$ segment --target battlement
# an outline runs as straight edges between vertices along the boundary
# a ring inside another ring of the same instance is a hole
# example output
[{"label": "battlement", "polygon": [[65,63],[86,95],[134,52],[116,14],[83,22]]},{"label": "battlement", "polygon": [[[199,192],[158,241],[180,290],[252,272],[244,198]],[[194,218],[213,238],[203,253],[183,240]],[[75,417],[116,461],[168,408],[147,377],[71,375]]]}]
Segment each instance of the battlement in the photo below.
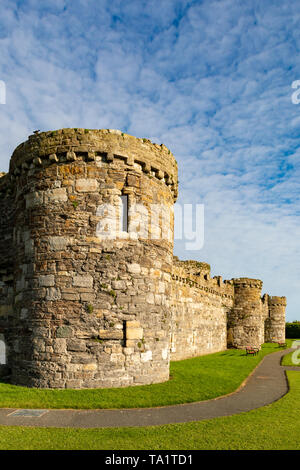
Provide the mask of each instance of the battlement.
[{"label": "battlement", "polygon": [[269,296],[268,299],[268,303],[270,307],[280,306],[282,307],[286,307],[287,303],[286,297],[273,296]]},{"label": "battlement", "polygon": [[[9,174],[5,181],[4,193],[9,185],[13,183],[15,178],[27,172],[56,164],[73,162],[77,160],[94,161],[98,164],[106,164],[111,166],[118,165],[122,162],[136,171],[141,171],[151,178],[155,178],[164,183],[171,191],[175,202],[178,194],[177,163],[171,151],[164,146],[153,143],[148,139],[140,139],[124,133],[118,130],[100,129],[101,130],[79,129],[74,128],[43,132],[29,136],[28,140],[17,147],[11,158]],[[0,192],[2,188],[0,184]]]},{"label": "battlement", "polygon": [[208,263],[191,260],[179,260],[176,256],[173,259],[172,280],[190,287],[194,287],[207,293],[217,296],[233,299],[233,286],[231,282],[225,280],[223,281],[221,276],[210,277],[210,266]]},{"label": "battlement", "polygon": [[194,260],[181,260],[176,256],[174,256],[173,259],[174,265],[179,267],[180,268],[184,269],[187,274],[200,275],[206,275],[210,276],[211,267],[208,263],[196,261]]},{"label": "battlement", "polygon": [[235,287],[241,288],[245,287],[243,288],[254,288],[261,289],[263,284],[262,280],[243,277],[244,278],[233,278],[232,281]]}]

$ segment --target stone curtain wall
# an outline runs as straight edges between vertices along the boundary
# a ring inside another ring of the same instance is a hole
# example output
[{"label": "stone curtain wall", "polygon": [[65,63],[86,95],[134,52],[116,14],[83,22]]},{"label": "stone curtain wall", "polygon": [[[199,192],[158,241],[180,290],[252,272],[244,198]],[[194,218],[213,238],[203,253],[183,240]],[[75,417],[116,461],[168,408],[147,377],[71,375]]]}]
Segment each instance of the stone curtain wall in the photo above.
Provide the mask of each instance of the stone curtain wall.
[{"label": "stone curtain wall", "polygon": [[16,212],[15,219],[14,255],[15,259],[14,328],[7,328],[7,335],[12,346],[9,351],[9,362],[12,369],[12,382],[37,387],[114,387],[159,382],[169,379],[169,335],[170,313],[166,300],[169,295],[172,263],[173,238],[157,240],[123,238],[112,240],[95,236],[102,216],[97,216],[98,207],[108,203],[118,208],[121,194],[128,194],[129,203],[162,204],[171,208],[177,195],[177,167],[173,156],[166,148],[116,132],[65,129],[57,132],[49,132],[34,136],[16,149],[11,161],[10,173],[13,177]]},{"label": "stone curtain wall", "polygon": [[172,294],[170,303],[172,312],[170,344],[172,360],[179,360],[224,350],[227,348],[227,315],[233,304],[233,285],[229,282],[223,282],[220,276],[210,280],[210,266],[205,263],[198,263],[194,261],[180,261],[175,258],[172,275]]},{"label": "stone curtain wall", "polygon": [[191,261],[180,261],[175,256],[172,273],[171,316],[171,334],[170,338],[171,360],[179,360],[224,350],[228,347],[243,349],[247,347],[260,347],[265,342],[285,342],[285,319],[286,297],[271,297],[266,294],[261,298],[262,281],[256,279],[242,278],[223,282],[221,277],[217,276],[211,279],[209,274],[210,268],[208,264]]}]

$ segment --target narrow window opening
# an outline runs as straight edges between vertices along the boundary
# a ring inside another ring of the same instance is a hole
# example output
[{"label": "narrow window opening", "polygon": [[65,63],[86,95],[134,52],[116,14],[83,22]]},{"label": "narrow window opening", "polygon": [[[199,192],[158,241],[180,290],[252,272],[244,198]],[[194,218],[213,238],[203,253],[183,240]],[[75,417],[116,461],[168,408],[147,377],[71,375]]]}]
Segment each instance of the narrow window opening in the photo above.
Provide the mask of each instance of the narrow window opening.
[{"label": "narrow window opening", "polygon": [[121,218],[120,225],[121,231],[126,232],[128,232],[128,195],[122,195],[121,198]]}]

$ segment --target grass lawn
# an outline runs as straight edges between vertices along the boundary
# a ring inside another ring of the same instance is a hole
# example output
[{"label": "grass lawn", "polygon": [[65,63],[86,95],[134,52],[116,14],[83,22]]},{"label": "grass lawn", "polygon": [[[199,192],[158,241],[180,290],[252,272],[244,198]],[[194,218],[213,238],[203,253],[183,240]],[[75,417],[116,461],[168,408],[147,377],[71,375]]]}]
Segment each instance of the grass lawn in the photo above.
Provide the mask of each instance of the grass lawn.
[{"label": "grass lawn", "polygon": [[51,390],[28,388],[4,383],[0,383],[0,407],[25,408],[71,408],[75,409],[128,408],[161,406],[207,400],[235,391],[262,359],[265,355],[279,350],[277,344],[265,343],[257,356],[247,356],[244,350],[230,350],[190,359],[171,363],[171,380],[161,384],[121,388],[73,390],[69,389],[59,390]]},{"label": "grass lawn", "polygon": [[233,416],[191,423],[137,428],[95,429],[72,429],[17,427],[0,426],[0,449],[5,450],[11,449],[72,450],[90,450],[94,449],[119,450],[177,450],[191,450],[195,449],[216,450],[300,450],[300,419],[300,372],[289,371],[288,376],[290,387],[289,393],[273,404],[245,413]]}]

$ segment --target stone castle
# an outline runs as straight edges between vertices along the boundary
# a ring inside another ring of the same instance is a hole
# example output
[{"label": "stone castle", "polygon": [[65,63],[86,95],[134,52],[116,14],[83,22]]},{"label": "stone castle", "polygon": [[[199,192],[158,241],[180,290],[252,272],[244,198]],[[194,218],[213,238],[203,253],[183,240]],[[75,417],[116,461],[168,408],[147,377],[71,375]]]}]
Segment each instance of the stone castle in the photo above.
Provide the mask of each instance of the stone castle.
[{"label": "stone castle", "polygon": [[[225,281],[219,276],[211,278],[209,264],[193,261],[181,261],[173,255],[173,221],[170,217],[171,236],[162,236],[165,217],[158,217],[155,229],[161,237],[125,236],[136,223],[136,215],[129,209],[138,202],[147,209],[152,204],[162,205],[171,211],[178,193],[177,164],[175,158],[166,147],[113,130],[63,129],[33,134],[13,152],[9,172],[0,177],[0,208],[1,226],[0,249],[0,342],[2,346],[2,370],[9,371],[11,383],[32,387],[77,388],[118,387],[162,382],[169,379],[169,362],[224,350],[228,348],[260,347],[265,341],[283,342],[285,338],[285,314],[286,298],[261,296],[262,282],[256,279],[241,278]],[[107,204],[124,213],[120,237],[111,238],[99,235],[97,228],[104,215],[98,211]],[[126,202],[127,214],[123,210]]]}]

